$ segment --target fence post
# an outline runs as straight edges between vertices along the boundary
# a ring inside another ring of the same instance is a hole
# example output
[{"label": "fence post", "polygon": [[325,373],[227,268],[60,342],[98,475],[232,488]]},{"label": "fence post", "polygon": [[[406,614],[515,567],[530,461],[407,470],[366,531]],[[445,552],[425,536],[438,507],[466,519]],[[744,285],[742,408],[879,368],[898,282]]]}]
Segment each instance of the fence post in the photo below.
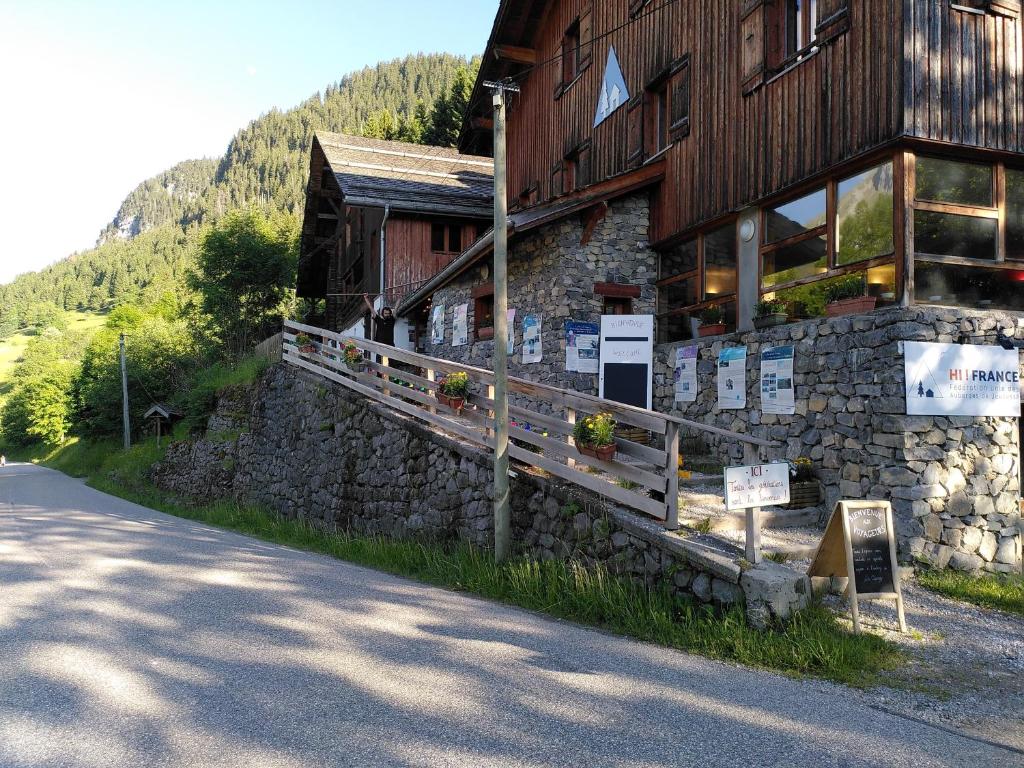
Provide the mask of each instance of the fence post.
[{"label": "fence post", "polygon": [[[576,421],[576,411],[572,408],[566,408],[566,420],[568,424],[575,425]],[[576,466],[576,461],[571,456],[567,458],[567,466],[571,468]],[[575,441],[573,435],[570,433],[567,438],[568,445],[575,447]]]},{"label": "fence post", "polygon": [[666,513],[665,528],[671,530],[679,529],[678,519],[679,485],[678,461],[679,453],[678,426],[674,421],[666,420],[665,443],[665,449],[667,466],[666,471],[667,486],[665,495]]},{"label": "fence post", "polygon": [[[429,381],[434,382],[436,381],[436,374],[434,369],[426,369],[426,377]],[[436,408],[432,406],[428,406],[427,411],[432,414],[436,414]]]},{"label": "fence post", "polygon": [[[493,403],[495,391],[494,385],[488,385],[487,390],[487,396]],[[485,436],[490,437],[494,437],[494,430],[485,426],[484,431]],[[494,412],[493,408],[487,410],[487,418],[493,421],[495,412]]]},{"label": "fence post", "polygon": [[[745,557],[751,564],[757,564],[761,562],[761,538],[760,507],[748,508],[746,513],[745,536]],[[744,465],[755,465],[760,463],[760,452],[757,447],[749,443],[744,443]]]},{"label": "fence post", "polygon": [[[388,385],[389,383],[389,377],[387,373],[382,371],[381,374],[381,389],[383,394],[389,396],[391,395],[391,391]],[[381,355],[380,358],[381,365],[385,367],[390,367],[389,357]]]}]

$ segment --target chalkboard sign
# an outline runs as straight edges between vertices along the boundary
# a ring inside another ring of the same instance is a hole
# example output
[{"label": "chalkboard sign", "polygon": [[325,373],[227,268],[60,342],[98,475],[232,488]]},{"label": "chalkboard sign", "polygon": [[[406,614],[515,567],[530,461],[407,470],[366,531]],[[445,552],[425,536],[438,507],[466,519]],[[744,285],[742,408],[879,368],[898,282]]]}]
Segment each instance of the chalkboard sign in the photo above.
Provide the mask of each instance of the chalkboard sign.
[{"label": "chalkboard sign", "polygon": [[844,500],[837,502],[808,571],[808,576],[846,576],[848,580],[848,592],[855,631],[860,631],[859,608],[859,599],[891,599],[896,601],[901,632],[907,630],[900,587],[890,502],[884,501]]},{"label": "chalkboard sign", "polygon": [[650,373],[647,364],[606,363],[604,367],[604,398],[613,401],[642,408],[647,408],[647,392]]}]

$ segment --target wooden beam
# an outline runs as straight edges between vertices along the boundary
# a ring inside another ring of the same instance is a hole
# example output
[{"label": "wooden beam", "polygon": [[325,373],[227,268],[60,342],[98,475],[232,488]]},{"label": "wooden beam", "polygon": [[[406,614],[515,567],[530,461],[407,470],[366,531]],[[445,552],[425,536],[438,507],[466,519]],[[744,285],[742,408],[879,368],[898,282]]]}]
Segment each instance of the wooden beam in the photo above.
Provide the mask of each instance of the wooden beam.
[{"label": "wooden beam", "polygon": [[586,245],[590,240],[597,225],[604,219],[608,209],[608,202],[602,201],[593,206],[586,215],[586,220],[581,240],[581,245]]},{"label": "wooden beam", "polygon": [[518,63],[531,65],[536,64],[537,60],[536,50],[519,46],[503,45],[496,45],[494,49],[494,54],[495,58]]}]

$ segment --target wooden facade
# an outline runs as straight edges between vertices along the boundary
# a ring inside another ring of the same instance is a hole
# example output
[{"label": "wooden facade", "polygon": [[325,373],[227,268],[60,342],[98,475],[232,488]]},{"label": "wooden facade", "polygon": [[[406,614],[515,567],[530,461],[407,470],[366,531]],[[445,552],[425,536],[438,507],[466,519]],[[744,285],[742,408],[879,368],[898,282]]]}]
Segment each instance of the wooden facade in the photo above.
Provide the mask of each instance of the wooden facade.
[{"label": "wooden facade", "polygon": [[[710,6],[701,0],[505,0],[499,10],[474,98],[478,111],[468,116],[462,144],[465,150],[488,152],[486,80],[515,76],[522,87],[508,108],[510,205],[533,205],[563,194],[571,187],[601,181],[647,161],[658,149],[651,141],[658,83],[670,82],[672,95],[688,102],[671,108],[674,127],[665,155],[666,177],[653,199],[651,241],[661,244],[697,226],[775,197],[881,148],[916,138],[1012,152],[1021,150],[1021,24],[1018,0],[818,0],[813,44],[789,54],[785,46],[785,0],[723,0]],[[615,49],[631,99],[595,128],[594,121],[610,47]],[[681,70],[687,81],[674,85]]]}]

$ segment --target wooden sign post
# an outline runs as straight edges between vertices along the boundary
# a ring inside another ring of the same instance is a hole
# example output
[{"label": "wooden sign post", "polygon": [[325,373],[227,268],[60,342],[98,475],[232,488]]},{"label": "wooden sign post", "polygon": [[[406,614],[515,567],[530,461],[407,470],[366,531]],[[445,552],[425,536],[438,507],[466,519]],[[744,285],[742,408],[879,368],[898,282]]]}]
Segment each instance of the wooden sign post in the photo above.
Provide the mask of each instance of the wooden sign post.
[{"label": "wooden sign post", "polygon": [[837,502],[808,572],[808,576],[848,576],[847,594],[850,600],[853,623],[856,633],[861,631],[858,601],[862,599],[890,599],[896,601],[900,632],[907,632],[898,569],[891,506],[887,501],[842,500]]}]

